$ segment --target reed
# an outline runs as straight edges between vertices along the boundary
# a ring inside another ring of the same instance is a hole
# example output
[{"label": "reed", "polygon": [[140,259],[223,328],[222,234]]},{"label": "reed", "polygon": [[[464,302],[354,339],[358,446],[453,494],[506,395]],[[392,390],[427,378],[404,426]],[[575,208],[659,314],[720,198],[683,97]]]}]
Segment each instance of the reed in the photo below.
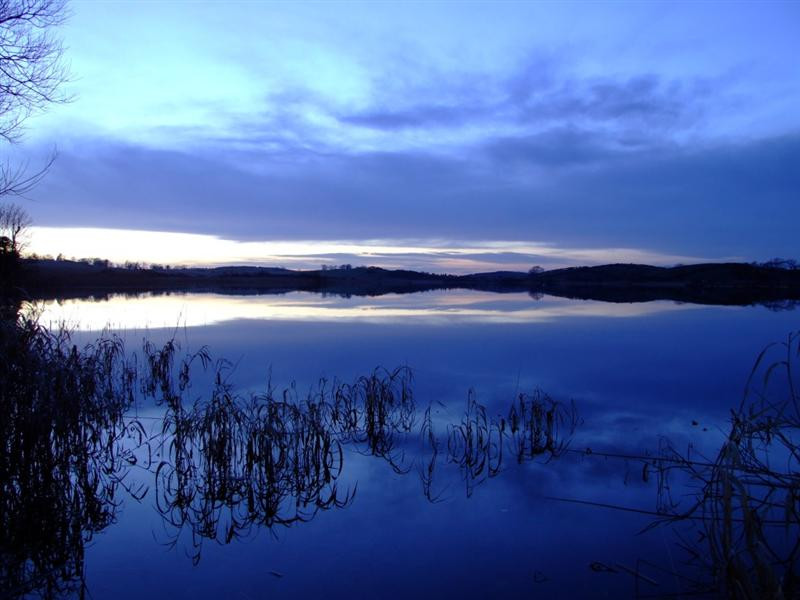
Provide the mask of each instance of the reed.
[{"label": "reed", "polygon": [[[322,380],[304,395],[293,384],[279,392],[269,381],[265,393],[240,393],[229,379],[231,366],[224,360],[214,362],[207,348],[185,353],[174,339],[160,347],[145,340],[139,353],[128,352],[119,338],[105,335],[80,350],[65,330],[50,332],[31,318],[0,319],[0,409],[4,417],[0,422],[0,524],[4,532],[0,546],[0,590],[13,597],[35,594],[48,598],[85,594],[84,559],[86,544],[99,532],[115,522],[123,499],[152,497],[162,522],[166,546],[181,546],[196,564],[206,542],[226,544],[255,534],[310,521],[320,512],[348,507],[355,499],[356,486],[342,486],[346,449],[381,459],[398,474],[408,474],[416,464],[426,498],[438,502],[433,478],[446,446],[446,463],[458,467],[469,496],[477,484],[500,473],[509,449],[517,462],[557,456],[566,445],[561,427],[571,423],[569,411],[540,392],[517,398],[505,416],[492,417],[471,391],[461,421],[448,426],[446,436],[438,438],[429,406],[417,430],[427,452],[410,460],[404,455],[418,420],[411,368],[377,369],[348,383]],[[136,415],[142,401],[160,406],[164,412],[147,429]],[[199,395],[191,385],[202,374],[214,383]],[[133,469],[143,477],[128,477]]]},{"label": "reed", "polygon": [[[677,522],[690,518],[704,542],[702,552],[695,547],[688,548],[693,563],[709,574],[711,587],[732,598],[792,598],[800,596],[798,561],[800,555],[800,397],[796,383],[798,358],[800,354],[800,333],[793,333],[782,343],[769,346],[758,357],[751,372],[739,407],[731,411],[730,429],[715,458],[710,461],[698,461],[690,454],[682,455],[669,448],[665,457],[699,489],[689,507],[670,511],[666,522]],[[659,471],[663,478],[669,477],[672,469]]]},{"label": "reed", "polygon": [[668,524],[675,531],[686,558],[684,569],[672,572],[682,586],[679,594],[719,596],[744,600],[800,598],[800,446],[800,397],[797,384],[800,337],[800,332],[790,334],[784,342],[769,345],[756,358],[738,407],[731,410],[729,429],[723,442],[712,456],[707,456],[690,447],[683,452],[667,440],[662,440],[656,454],[638,456],[594,451],[591,455],[642,462],[642,479],[656,478],[657,498],[655,511],[588,502],[592,505],[650,514],[656,517],[645,530]]},{"label": "reed", "polygon": [[52,333],[28,318],[0,320],[0,444],[0,557],[0,589],[14,596],[36,591],[46,598],[69,594],[84,595],[84,549],[95,534],[116,521],[119,491],[124,490],[138,499],[146,490],[126,485],[124,476],[136,461],[134,455],[123,449],[123,440],[138,443],[143,439],[143,429],[137,421],[124,418],[132,400],[135,373],[118,338],[102,338],[80,352],[63,329]]}]

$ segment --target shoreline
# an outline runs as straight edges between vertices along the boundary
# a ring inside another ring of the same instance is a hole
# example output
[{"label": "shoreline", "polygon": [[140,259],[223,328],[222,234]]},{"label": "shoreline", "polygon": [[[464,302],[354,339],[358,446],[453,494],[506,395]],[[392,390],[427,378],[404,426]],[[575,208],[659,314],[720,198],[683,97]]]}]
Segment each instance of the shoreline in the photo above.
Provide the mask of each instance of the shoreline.
[{"label": "shoreline", "polygon": [[718,305],[744,305],[761,304],[778,308],[790,308],[800,300],[800,271],[740,263],[706,263],[668,267],[632,264],[618,264],[568,268],[530,273],[503,271],[462,275],[436,274],[405,270],[389,270],[377,267],[359,267],[304,271],[264,267],[244,267],[131,269],[66,261],[23,259],[14,295],[33,300],[40,299],[102,297],[115,294],[206,292],[248,295],[257,294],[279,294],[302,291],[349,296],[376,296],[392,293],[410,293],[443,289],[462,289],[500,293],[528,293],[535,297],[541,294],[579,299],[632,303],[659,300]]}]

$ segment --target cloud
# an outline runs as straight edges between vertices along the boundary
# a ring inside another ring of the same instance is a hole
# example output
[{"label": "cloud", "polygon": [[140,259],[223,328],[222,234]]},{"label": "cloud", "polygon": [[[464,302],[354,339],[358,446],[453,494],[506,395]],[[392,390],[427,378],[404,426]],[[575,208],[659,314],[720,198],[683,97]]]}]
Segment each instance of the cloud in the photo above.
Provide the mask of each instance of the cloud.
[{"label": "cloud", "polygon": [[712,96],[712,91],[707,83],[702,80],[683,82],[679,80],[667,81],[657,75],[650,73],[622,79],[604,78],[590,78],[583,80],[567,80],[554,89],[541,94],[532,93],[519,104],[527,119],[547,119],[570,122],[609,123],[622,127],[640,124],[661,129],[691,126],[702,115],[706,101]]},{"label": "cloud", "polygon": [[[800,133],[750,142],[687,149],[677,146],[615,153],[603,148],[601,138],[586,137],[584,147],[578,134],[558,132],[530,140],[498,139],[459,158],[418,152],[335,154],[318,157],[302,165],[272,163],[269,155],[262,157],[269,167],[259,172],[236,167],[209,152],[193,154],[98,142],[61,155],[51,173],[37,190],[30,211],[39,225],[111,227],[203,233],[241,240],[302,239],[332,240],[387,239],[527,240],[580,248],[638,248],[683,255],[765,258],[796,253],[795,223],[800,219],[800,208],[795,191],[800,188],[800,173],[794,168],[800,155]],[[575,169],[575,164],[588,162],[591,168]]]},{"label": "cloud", "polygon": [[726,88],[713,86],[707,79],[672,80],[650,73],[621,77],[576,77],[558,71],[567,67],[558,60],[534,58],[527,61],[509,74],[484,75],[475,73],[436,77],[406,78],[394,83],[389,93],[382,89],[365,109],[338,115],[339,123],[390,132],[412,129],[448,129],[484,125],[514,127],[518,134],[549,128],[574,126],[609,127],[621,130],[644,126],[661,131],[684,130],[698,124],[708,109],[708,105],[725,97]]},{"label": "cloud", "polygon": [[491,107],[436,104],[423,104],[401,109],[384,109],[374,108],[357,113],[340,117],[342,123],[389,131],[410,128],[452,127],[467,124],[491,116]]},{"label": "cloud", "polygon": [[609,136],[590,131],[573,128],[559,128],[524,136],[512,136],[494,139],[485,145],[486,154],[497,163],[508,166],[528,165],[548,168],[611,162],[623,156],[632,149],[630,144],[621,144]]}]

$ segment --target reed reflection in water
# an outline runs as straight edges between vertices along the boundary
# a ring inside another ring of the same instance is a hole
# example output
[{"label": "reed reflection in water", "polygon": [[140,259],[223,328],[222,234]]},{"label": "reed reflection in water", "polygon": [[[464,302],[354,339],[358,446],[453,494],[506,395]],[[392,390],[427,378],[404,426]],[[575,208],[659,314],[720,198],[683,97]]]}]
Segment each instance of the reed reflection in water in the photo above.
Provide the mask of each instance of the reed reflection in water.
[{"label": "reed reflection in water", "polygon": [[0,445],[0,527],[2,531],[0,551],[0,588],[11,597],[37,590],[45,597],[84,593],[83,575],[85,545],[99,532],[115,522],[121,489],[138,499],[146,490],[129,486],[124,479],[136,461],[132,448],[146,441],[140,424],[125,415],[134,398],[135,371],[127,360],[119,340],[103,339],[81,351],[69,344],[66,334],[51,334],[28,320],[20,324],[4,321],[0,323],[0,407]]},{"label": "reed reflection in water", "polygon": [[[357,488],[340,489],[339,483],[345,464],[345,446],[381,459],[399,474],[411,472],[415,459],[407,462],[403,448],[411,441],[418,413],[411,386],[410,368],[378,369],[349,383],[320,381],[316,389],[303,396],[292,386],[279,392],[270,383],[263,394],[238,395],[226,377],[231,365],[224,361],[213,363],[206,349],[182,357],[174,340],[159,348],[145,342],[141,355],[127,355],[118,338],[103,338],[80,352],[64,332],[52,333],[27,319],[15,324],[4,323],[1,343],[6,360],[0,379],[4,418],[1,431],[4,448],[0,470],[2,493],[2,590],[13,597],[35,592],[47,598],[86,593],[84,549],[93,536],[115,522],[123,491],[138,501],[152,494],[170,546],[182,543],[195,563],[200,561],[205,540],[225,544],[260,531],[309,522],[318,512],[347,506],[353,502]],[[541,395],[521,396],[506,418],[490,419],[471,394],[462,423],[447,428],[447,463],[458,466],[469,492],[485,473],[490,477],[498,474],[504,446],[517,451],[519,459],[556,455],[567,443],[557,438],[556,424],[568,418],[559,405]],[[192,380],[197,370],[212,370],[214,384],[209,396],[190,400]],[[163,408],[163,417],[148,426],[136,413],[139,400],[151,399]],[[433,462],[443,441],[434,436],[428,416],[421,427],[430,434]]]},{"label": "reed reflection in water", "polygon": [[[463,414],[456,421],[437,422],[430,404],[423,411],[413,396],[413,374],[409,368],[377,369],[348,383],[324,380],[305,395],[292,386],[279,391],[269,381],[263,393],[239,393],[229,380],[231,365],[224,361],[214,362],[206,349],[184,356],[174,340],[160,347],[145,343],[141,354],[127,354],[118,338],[106,337],[79,351],[64,332],[53,333],[25,319],[2,324],[2,352],[7,359],[0,368],[3,454],[0,458],[0,523],[3,527],[0,584],[5,595],[55,597],[86,594],[84,549],[96,534],[115,522],[123,500],[152,498],[164,528],[163,544],[182,547],[197,564],[206,542],[226,544],[258,533],[308,522],[321,512],[348,507],[356,500],[356,485],[343,485],[347,449],[380,459],[396,474],[418,473],[424,496],[433,503],[443,500],[441,469],[455,469],[469,497],[481,483],[498,476],[510,464],[549,460],[575,452],[589,460],[605,454],[570,449],[569,443],[580,422],[575,406],[552,399],[540,390],[518,395],[503,414],[492,416],[470,391]],[[664,444],[659,455],[621,458],[642,461],[642,479],[656,478],[660,502],[651,514],[663,523],[699,525],[699,536],[683,547],[703,573],[690,580],[685,573],[675,573],[696,593],[722,593],[743,598],[792,596],[797,589],[798,521],[797,440],[798,398],[793,376],[800,343],[795,335],[783,347],[787,355],[770,363],[762,356],[753,373],[765,381],[734,414],[730,434],[715,460],[699,457]],[[155,401],[162,413],[153,423],[137,415],[141,401]],[[208,393],[196,396],[191,384],[202,372],[214,381]],[[780,403],[768,388],[778,373],[786,373]],[[672,499],[675,489],[693,491],[688,507]],[[636,567],[631,574],[636,586],[655,584]],[[786,468],[774,468],[775,457],[785,461]],[[782,542],[775,534],[776,529],[789,532]]]}]

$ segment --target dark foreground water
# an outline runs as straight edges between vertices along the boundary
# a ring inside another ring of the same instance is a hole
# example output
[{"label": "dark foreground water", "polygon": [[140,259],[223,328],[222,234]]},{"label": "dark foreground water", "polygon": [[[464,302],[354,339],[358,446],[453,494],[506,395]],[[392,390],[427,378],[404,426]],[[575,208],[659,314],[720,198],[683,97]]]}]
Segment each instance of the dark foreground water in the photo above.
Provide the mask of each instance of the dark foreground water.
[{"label": "dark foreground water", "polygon": [[[390,418],[390,438],[333,435],[340,447],[314,482],[303,473],[282,489],[273,508],[258,502],[270,482],[243,487],[239,498],[213,486],[184,481],[169,454],[175,431],[162,435],[167,407],[140,399],[130,414],[155,443],[126,470],[124,483],[104,509],[110,518],[87,538],[84,591],[92,598],[325,598],[500,597],[574,598],[660,596],[691,591],[680,535],[697,535],[668,525],[647,530],[659,505],[658,480],[638,457],[655,455],[667,440],[677,449],[696,448],[712,456],[728,434],[730,409],[738,406],[757,354],[769,343],[783,340],[800,325],[797,312],[774,312],[762,307],[711,307],[663,302],[616,304],[459,291],[348,299],[294,293],[283,296],[178,295],[45,304],[40,321],[72,323],[77,342],[92,341],[106,326],[123,337],[129,350],[139,349],[143,336],[159,344],[174,337],[184,354],[206,346],[213,357],[231,361],[222,371],[233,395],[265,392],[270,381],[277,397],[293,383],[293,396],[301,399],[341,382],[350,383],[378,368],[408,367],[399,376],[414,395],[407,411]],[[542,437],[536,450],[499,428],[509,426],[509,411],[521,395],[534,406],[540,400],[560,424],[553,440]],[[214,362],[205,373],[198,372],[185,398],[202,403],[212,392]],[[241,483],[246,447],[213,475],[231,469],[230,482]],[[638,509],[641,513],[571,502],[564,499]],[[690,497],[693,489],[672,489],[675,497]],[[682,540],[702,551],[702,539]],[[327,502],[335,484],[336,501]],[[312,495],[309,507],[297,507]]]}]

